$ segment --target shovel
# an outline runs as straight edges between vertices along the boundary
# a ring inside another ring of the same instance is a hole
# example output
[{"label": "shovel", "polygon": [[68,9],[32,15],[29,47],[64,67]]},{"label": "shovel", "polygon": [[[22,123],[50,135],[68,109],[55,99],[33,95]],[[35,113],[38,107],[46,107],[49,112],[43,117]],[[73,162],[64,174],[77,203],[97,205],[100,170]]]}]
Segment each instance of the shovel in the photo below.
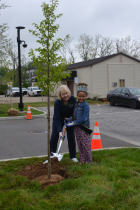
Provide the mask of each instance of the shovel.
[{"label": "shovel", "polygon": [[[58,148],[56,153],[53,153],[53,155],[49,157],[52,158],[57,157],[59,162],[60,161],[61,161],[63,157],[63,154],[59,154],[60,149],[63,141],[63,138],[61,138],[59,144]],[[63,134],[64,137],[66,130],[66,125],[64,125]],[[47,160],[42,164],[48,163],[48,160]]]}]

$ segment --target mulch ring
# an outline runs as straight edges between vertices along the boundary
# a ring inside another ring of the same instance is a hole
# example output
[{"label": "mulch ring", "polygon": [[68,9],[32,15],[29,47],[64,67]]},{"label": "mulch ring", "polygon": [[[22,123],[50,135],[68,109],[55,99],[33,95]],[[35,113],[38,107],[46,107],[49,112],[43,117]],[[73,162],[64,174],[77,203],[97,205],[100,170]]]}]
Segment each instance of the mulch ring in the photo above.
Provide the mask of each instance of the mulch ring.
[{"label": "mulch ring", "polygon": [[58,163],[58,159],[56,157],[52,159],[51,160],[51,179],[48,180],[48,164],[39,163],[36,165],[27,165],[24,169],[14,174],[16,175],[25,176],[33,182],[34,181],[36,181],[40,183],[43,188],[46,188],[47,186],[54,185],[67,178],[68,178],[68,175],[67,170],[60,165],[56,164]]}]

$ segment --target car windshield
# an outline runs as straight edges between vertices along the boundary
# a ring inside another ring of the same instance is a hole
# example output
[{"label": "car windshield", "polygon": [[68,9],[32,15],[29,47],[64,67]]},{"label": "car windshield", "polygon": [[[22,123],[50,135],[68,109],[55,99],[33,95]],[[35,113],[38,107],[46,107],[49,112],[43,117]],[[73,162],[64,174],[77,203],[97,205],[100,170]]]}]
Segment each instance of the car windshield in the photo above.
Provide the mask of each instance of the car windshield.
[{"label": "car windshield", "polygon": [[41,90],[38,88],[31,88],[34,90]]},{"label": "car windshield", "polygon": [[13,91],[19,91],[19,88],[12,88]]},{"label": "car windshield", "polygon": [[138,88],[129,88],[130,93],[133,95],[140,95],[140,89]]}]

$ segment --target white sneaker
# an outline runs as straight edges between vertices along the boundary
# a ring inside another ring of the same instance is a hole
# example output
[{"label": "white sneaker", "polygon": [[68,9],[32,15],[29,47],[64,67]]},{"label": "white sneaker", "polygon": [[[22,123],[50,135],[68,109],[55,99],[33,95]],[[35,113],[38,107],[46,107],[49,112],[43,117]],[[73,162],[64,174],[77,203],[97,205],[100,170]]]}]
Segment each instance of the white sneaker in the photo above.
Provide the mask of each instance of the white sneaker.
[{"label": "white sneaker", "polygon": [[78,158],[72,158],[71,160],[75,162],[80,162],[76,159]]}]

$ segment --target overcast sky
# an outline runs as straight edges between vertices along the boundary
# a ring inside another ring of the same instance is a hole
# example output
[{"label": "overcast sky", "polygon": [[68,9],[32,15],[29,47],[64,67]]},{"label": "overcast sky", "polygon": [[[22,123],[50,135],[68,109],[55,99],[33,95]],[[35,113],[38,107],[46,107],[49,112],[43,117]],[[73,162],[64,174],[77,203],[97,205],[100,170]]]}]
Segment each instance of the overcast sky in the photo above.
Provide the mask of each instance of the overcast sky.
[{"label": "overcast sky", "polygon": [[[140,33],[140,29],[139,25],[140,19],[140,0],[59,0],[59,5],[56,12],[58,14],[63,12],[63,16],[59,19],[59,23],[60,27],[57,36],[63,38],[68,34],[75,39],[73,43],[77,43],[79,38],[81,34],[85,34],[93,36],[98,33],[104,36],[115,38],[123,38],[129,35],[134,39],[139,39]],[[37,0],[2,0],[1,3],[5,3],[10,6],[10,7],[0,11],[1,14],[0,19],[0,23],[7,23],[10,28],[8,32],[9,34],[9,38],[12,38],[13,43],[17,46],[16,38],[17,34],[16,26],[24,26],[25,30],[21,30],[21,40],[25,40],[28,46],[24,53],[28,56],[29,49],[33,48],[38,47],[35,37],[29,33],[29,29],[34,29],[31,23],[35,23],[39,24],[44,18],[42,12],[41,6],[42,2],[49,3],[51,2],[48,0],[43,1]],[[81,61],[77,57],[76,62]]]}]

